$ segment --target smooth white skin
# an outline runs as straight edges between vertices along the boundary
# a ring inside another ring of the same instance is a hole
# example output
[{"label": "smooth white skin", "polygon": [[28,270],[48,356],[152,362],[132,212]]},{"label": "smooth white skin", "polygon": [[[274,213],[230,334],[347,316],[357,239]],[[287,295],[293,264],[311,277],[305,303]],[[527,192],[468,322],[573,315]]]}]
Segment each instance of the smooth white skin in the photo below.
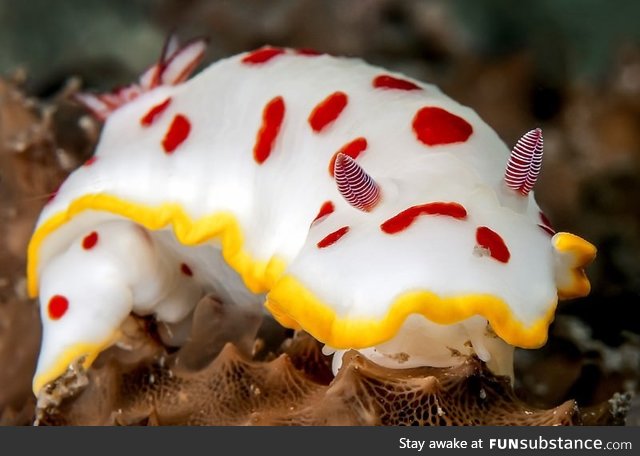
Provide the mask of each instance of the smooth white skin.
[{"label": "smooth white skin", "polygon": [[[244,248],[255,260],[268,261],[275,256],[289,263],[286,271],[344,318],[381,318],[391,304],[403,291],[427,290],[442,296],[483,293],[496,296],[507,302],[516,318],[527,326],[541,319],[555,303],[554,252],[549,236],[539,228],[539,209],[531,192],[526,198],[505,190],[502,178],[510,150],[474,112],[443,95],[437,87],[415,81],[423,91],[375,90],[370,83],[376,75],[391,73],[358,60],[327,56],[303,57],[289,53],[257,66],[242,65],[240,55],[217,62],[191,80],[175,87],[161,86],[112,113],[105,124],[93,166],[76,169],[42,213],[39,224],[67,208],[73,200],[87,194],[105,193],[139,204],[153,206],[168,202],[179,204],[193,220],[222,210],[234,214],[243,231]],[[169,230],[152,234],[159,248],[149,250],[131,228],[128,248],[114,247],[108,255],[94,257],[90,267],[85,254],[75,247],[85,233],[119,217],[90,210],[73,218],[46,239],[40,251],[41,297],[44,309],[50,295],[66,293],[83,304],[63,321],[49,322],[43,313],[45,332],[39,372],[50,359],[74,341],[92,341],[114,329],[127,312],[156,313],[160,320],[178,321],[189,313],[182,300],[194,304],[196,291],[178,291],[175,267],[168,272],[156,265],[184,257],[193,265],[200,291],[214,290],[224,301],[258,306],[264,297],[251,295],[221,258],[216,240],[191,249],[178,244]],[[345,144],[363,135],[370,146],[356,161],[381,185],[382,202],[367,214],[351,207],[340,195],[327,169],[331,156]],[[438,106],[465,119],[474,129],[466,142],[429,147],[417,140],[411,126],[414,114],[424,106]],[[469,334],[466,322],[444,328],[424,327],[425,344],[411,344],[405,351],[421,362],[446,364],[446,346],[462,347]],[[447,217],[420,217],[410,228],[393,236],[382,232],[379,224],[411,206],[436,201],[455,201],[466,207],[469,215],[464,222]],[[265,104],[281,95],[287,104],[285,118],[270,157],[262,166],[255,163],[252,151]],[[307,118],[316,105],[338,89],[348,94],[350,102],[337,120],[318,135],[311,130]],[[498,232],[509,247],[511,258],[507,265],[476,253],[475,229],[485,225]],[[191,134],[172,155],[164,154],[160,145],[175,115],[185,114],[191,122]],[[171,96],[169,108],[149,128],[140,127],[140,117]],[[317,242],[331,232],[348,224],[350,232],[331,248],[317,249]],[[309,228],[321,205],[328,199],[335,204],[336,212]],[[398,340],[381,344],[379,352],[391,347],[408,340],[401,333]],[[473,345],[480,356],[489,359],[479,347],[490,343],[476,337]],[[502,350],[499,346],[490,357],[499,366]],[[143,264],[125,268],[134,258]],[[362,352],[380,360],[370,349]]]}]

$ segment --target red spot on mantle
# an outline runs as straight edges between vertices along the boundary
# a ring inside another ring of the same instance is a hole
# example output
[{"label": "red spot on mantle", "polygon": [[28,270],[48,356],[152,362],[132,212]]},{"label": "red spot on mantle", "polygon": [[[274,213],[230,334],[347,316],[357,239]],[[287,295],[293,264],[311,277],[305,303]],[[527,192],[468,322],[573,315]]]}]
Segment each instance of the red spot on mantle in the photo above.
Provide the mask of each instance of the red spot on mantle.
[{"label": "red spot on mantle", "polygon": [[472,126],[464,119],[438,107],[424,107],[417,112],[413,120],[413,130],[418,140],[425,144],[430,146],[448,144],[462,142],[466,141],[473,132]]},{"label": "red spot on mantle", "polygon": [[479,246],[488,250],[493,258],[503,263],[507,263],[510,258],[510,253],[504,241],[500,235],[487,227],[482,226],[477,228],[476,233],[476,241]]},{"label": "red spot on mantle", "polygon": [[296,49],[295,52],[297,55],[306,56],[312,56],[310,57],[323,55],[323,53],[314,49],[310,48],[299,48],[301,49]]},{"label": "red spot on mantle", "polygon": [[330,246],[337,242],[341,238],[350,231],[348,226],[344,226],[333,232],[329,234],[317,243],[317,248],[325,248]]},{"label": "red spot on mantle", "polygon": [[191,125],[187,117],[181,114],[177,114],[174,118],[162,142],[163,149],[168,154],[173,153],[179,145],[183,143],[187,138],[191,129]]},{"label": "red spot on mantle", "polygon": [[285,53],[284,49],[272,47],[265,47],[251,52],[242,58],[241,62],[248,65],[252,65],[261,64],[266,62],[277,56]]},{"label": "red spot on mantle", "polygon": [[362,137],[359,137],[346,144],[337,152],[333,156],[330,161],[329,168],[329,172],[332,177],[334,176],[335,163],[337,158],[338,154],[342,153],[354,159],[356,159],[361,153],[365,151],[368,145],[366,139]]},{"label": "red spot on mantle", "polygon": [[83,166],[87,167],[92,165],[97,161],[98,157],[94,155],[84,162]]},{"label": "red spot on mantle", "polygon": [[181,263],[180,268],[181,272],[186,276],[191,277],[193,276],[193,272],[191,268],[185,263]]},{"label": "red spot on mantle", "polygon": [[92,231],[90,234],[85,237],[84,238],[82,242],[82,246],[85,250],[89,250],[93,248],[97,243],[99,239],[98,233],[96,231]]},{"label": "red spot on mantle", "polygon": [[146,127],[151,126],[156,119],[166,110],[169,105],[171,101],[171,96],[162,102],[152,107],[140,120],[141,126]]},{"label": "red spot on mantle", "polygon": [[312,223],[313,223],[330,214],[333,213],[335,209],[334,205],[331,201],[328,201],[324,202],[319,211],[317,215],[314,219]]},{"label": "red spot on mantle", "polygon": [[67,298],[61,295],[55,295],[49,300],[48,307],[48,312],[49,318],[53,320],[57,320],[61,318],[67,312],[69,305]]},{"label": "red spot on mantle", "polygon": [[402,231],[408,228],[419,216],[426,215],[436,215],[447,216],[459,219],[465,219],[467,215],[466,209],[461,205],[457,203],[439,202],[435,202],[413,206],[401,212],[395,216],[387,220],[380,225],[381,230],[388,234],[394,234]]},{"label": "red spot on mantle", "polygon": [[282,97],[278,96],[269,101],[263,110],[261,127],[257,134],[253,152],[255,161],[261,165],[271,154],[275,140],[280,130],[284,118],[285,110],[285,105]]},{"label": "red spot on mantle", "polygon": [[336,120],[348,103],[348,98],[345,93],[338,91],[330,95],[317,105],[311,113],[308,119],[309,124],[316,133],[319,133]]},{"label": "red spot on mantle", "polygon": [[373,79],[372,83],[374,88],[387,89],[395,89],[408,91],[415,90],[421,90],[421,87],[412,82],[402,79],[398,78],[388,75],[379,75]]}]

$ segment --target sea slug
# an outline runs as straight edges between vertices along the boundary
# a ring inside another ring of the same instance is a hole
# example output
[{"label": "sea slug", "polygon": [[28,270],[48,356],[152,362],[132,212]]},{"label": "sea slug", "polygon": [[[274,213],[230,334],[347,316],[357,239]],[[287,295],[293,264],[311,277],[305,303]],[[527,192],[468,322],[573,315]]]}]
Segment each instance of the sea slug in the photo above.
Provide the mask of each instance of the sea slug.
[{"label": "sea slug", "polygon": [[[456,365],[473,352],[498,374],[511,374],[513,346],[534,348],[543,344],[559,298],[583,296],[590,291],[583,269],[595,256],[595,247],[575,235],[555,231],[535,201],[532,190],[541,168],[543,137],[539,128],[524,134],[512,151],[475,112],[444,95],[438,88],[351,58],[341,58],[309,51],[267,47],[218,61],[188,80],[204,53],[204,43],[198,39],[181,46],[171,38],[158,61],[136,83],[109,94],[83,94],[78,98],[105,122],[94,157],[72,173],[42,211],[27,252],[29,293],[40,298],[44,334],[33,388],[35,393],[63,373],[72,361],[82,356],[86,366],[117,337],[119,326],[130,312],[152,316],[177,328],[189,325],[194,304],[206,293],[214,293],[225,302],[267,308],[282,325],[307,331],[333,352],[337,371],[343,350],[355,349],[379,364],[401,367]],[[180,344],[184,331],[178,331],[169,343]]]}]

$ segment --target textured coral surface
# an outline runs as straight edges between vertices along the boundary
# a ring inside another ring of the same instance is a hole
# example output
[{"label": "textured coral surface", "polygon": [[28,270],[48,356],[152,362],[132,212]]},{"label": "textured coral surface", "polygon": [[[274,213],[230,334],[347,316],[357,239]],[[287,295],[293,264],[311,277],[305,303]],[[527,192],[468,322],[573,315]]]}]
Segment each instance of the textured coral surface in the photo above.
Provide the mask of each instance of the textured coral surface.
[{"label": "textured coral surface", "polygon": [[332,381],[330,367],[318,344],[310,337],[303,334],[286,341],[281,354],[270,360],[256,360],[242,353],[233,344],[227,344],[207,366],[194,371],[174,366],[181,354],[168,355],[161,350],[145,359],[123,362],[114,351],[103,359],[102,365],[86,374],[73,372],[50,388],[50,395],[58,398],[43,405],[39,412],[39,424],[106,425],[129,425],[133,424],[164,425],[186,424],[193,425],[562,425],[583,424],[583,416],[589,424],[614,423],[610,413],[581,414],[575,402],[571,400],[549,410],[534,409],[515,397],[508,378],[493,377],[478,360],[472,359],[455,368],[420,368],[404,370],[387,369],[373,364],[355,352],[349,352],[339,373]]}]

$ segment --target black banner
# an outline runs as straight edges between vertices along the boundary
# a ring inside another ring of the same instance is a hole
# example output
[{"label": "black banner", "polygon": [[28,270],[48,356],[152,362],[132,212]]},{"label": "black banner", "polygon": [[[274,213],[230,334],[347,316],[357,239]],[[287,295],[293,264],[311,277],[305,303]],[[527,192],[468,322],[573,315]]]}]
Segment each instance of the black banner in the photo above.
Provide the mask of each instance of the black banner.
[{"label": "black banner", "polygon": [[300,456],[367,455],[482,454],[509,454],[528,453],[549,454],[610,454],[631,455],[640,452],[640,429],[627,427],[468,427],[464,428],[340,427],[303,427],[295,428],[273,427],[120,427],[51,427],[0,428],[0,454],[56,454],[73,455],[120,454],[185,456],[194,454],[221,455],[291,455]]}]

